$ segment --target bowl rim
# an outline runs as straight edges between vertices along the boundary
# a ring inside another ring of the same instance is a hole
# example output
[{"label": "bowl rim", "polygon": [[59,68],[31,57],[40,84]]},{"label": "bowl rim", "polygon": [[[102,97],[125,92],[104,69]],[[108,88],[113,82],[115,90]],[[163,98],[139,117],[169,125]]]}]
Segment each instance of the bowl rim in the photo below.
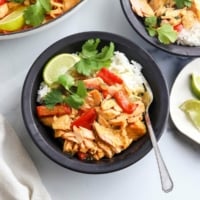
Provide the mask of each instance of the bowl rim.
[{"label": "bowl rim", "polygon": [[149,43],[155,47],[160,49],[164,51],[173,55],[191,57],[195,57],[200,56],[200,47],[194,47],[179,45],[174,44],[166,45],[159,43],[158,39],[154,37],[149,36],[144,26],[139,19],[139,17],[132,11],[130,1],[128,0],[120,0],[120,3],[124,14],[127,20],[131,26],[136,32],[139,36]]},{"label": "bowl rim", "polygon": [[[73,42],[81,42],[90,38],[94,38],[94,36],[103,40],[108,40],[108,36],[115,42],[119,40],[120,43],[127,44],[127,48],[136,47],[140,48],[135,43],[124,37],[113,33],[98,31],[89,31],[87,32],[82,32],[67,36],[57,41],[51,45],[38,56],[30,68],[24,81],[21,98],[21,107],[22,115],[26,129],[36,145],[46,156],[58,164],[66,168],[79,172],[91,174],[97,174],[108,173],[123,169],[127,167],[136,162],[142,158],[152,149],[152,145],[150,139],[146,140],[143,146],[142,150],[137,151],[132,155],[128,155],[126,162],[122,159],[117,162],[114,166],[111,164],[106,165],[105,163],[98,162],[98,165],[95,165],[89,162],[77,161],[66,157],[66,155],[61,154],[50,146],[49,146],[47,141],[41,135],[37,130],[37,126],[35,123],[34,117],[32,112],[31,101],[32,91],[34,84],[34,80],[36,79],[38,71],[44,67],[38,64],[44,59],[47,54],[49,58],[59,49],[61,48],[64,42],[68,44],[73,44]],[[159,68],[153,59],[150,54],[140,47],[142,53],[150,59],[152,63],[156,66],[156,70],[159,75],[158,77],[163,84],[163,92],[160,94],[165,103],[162,107],[165,111],[160,117],[161,118],[159,127],[158,128],[156,136],[157,140],[159,140],[165,128],[168,119],[169,109],[169,94],[167,85],[165,80]]]},{"label": "bowl rim", "polygon": [[69,17],[88,1],[89,0],[81,0],[78,4],[73,7],[73,8],[66,12],[56,18],[51,20],[46,23],[40,25],[26,30],[21,30],[13,32],[11,32],[8,34],[0,34],[0,41],[11,39],[15,39],[24,37],[30,35],[35,34],[46,29],[48,29],[61,22],[67,17]]}]

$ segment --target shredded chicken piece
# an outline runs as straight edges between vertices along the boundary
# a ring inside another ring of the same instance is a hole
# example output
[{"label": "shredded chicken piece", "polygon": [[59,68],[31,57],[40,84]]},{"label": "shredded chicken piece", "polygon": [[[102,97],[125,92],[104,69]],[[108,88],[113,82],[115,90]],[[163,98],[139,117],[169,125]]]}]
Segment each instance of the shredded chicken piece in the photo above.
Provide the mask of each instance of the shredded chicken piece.
[{"label": "shredded chicken piece", "polygon": [[133,11],[137,13],[139,17],[140,16],[143,17],[147,17],[154,16],[154,12],[150,5],[148,4],[147,0],[130,0],[132,7]]},{"label": "shredded chicken piece", "polygon": [[9,4],[5,3],[1,5],[0,6],[0,19],[1,19],[7,15],[9,11],[8,5]]}]

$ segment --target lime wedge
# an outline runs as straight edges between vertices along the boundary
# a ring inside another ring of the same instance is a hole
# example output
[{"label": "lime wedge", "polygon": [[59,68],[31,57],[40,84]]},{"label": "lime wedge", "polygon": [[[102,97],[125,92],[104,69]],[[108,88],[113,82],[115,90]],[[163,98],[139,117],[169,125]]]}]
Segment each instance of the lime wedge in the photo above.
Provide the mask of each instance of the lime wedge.
[{"label": "lime wedge", "polygon": [[200,75],[199,75],[192,73],[191,78],[191,90],[194,95],[198,98],[200,99]]},{"label": "lime wedge", "polygon": [[195,99],[191,99],[187,100],[180,105],[180,109],[186,113],[186,114],[195,126],[200,130],[200,101]]},{"label": "lime wedge", "polygon": [[51,85],[58,80],[58,77],[63,74],[68,73],[66,72],[76,64],[80,59],[76,54],[73,54],[63,53],[54,57],[48,62],[44,68],[43,74],[43,78],[45,82],[49,85]]},{"label": "lime wedge", "polygon": [[8,15],[2,19],[0,21],[0,30],[9,31],[15,31],[20,29],[24,24],[24,19],[23,15],[24,13],[25,7],[21,7],[16,10],[12,12]]}]

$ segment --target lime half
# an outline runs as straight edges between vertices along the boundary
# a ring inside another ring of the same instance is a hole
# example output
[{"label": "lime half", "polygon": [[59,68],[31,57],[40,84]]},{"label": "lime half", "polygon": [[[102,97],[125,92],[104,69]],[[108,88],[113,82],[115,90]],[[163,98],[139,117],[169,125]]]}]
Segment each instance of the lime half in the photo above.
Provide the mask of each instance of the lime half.
[{"label": "lime half", "polygon": [[195,99],[191,99],[187,100],[180,105],[180,109],[186,113],[186,114],[195,126],[200,130],[200,101]]},{"label": "lime half", "polygon": [[193,73],[191,76],[191,88],[192,92],[196,97],[200,99],[200,77],[199,73],[198,75]]},{"label": "lime half", "polygon": [[67,73],[67,71],[75,65],[80,59],[76,54],[72,54],[65,53],[61,54],[60,54],[52,58],[46,65],[43,72],[43,78],[45,82],[49,85],[51,85],[58,80],[58,77],[63,74]]},{"label": "lime half", "polygon": [[24,13],[25,7],[21,7],[16,10],[12,12],[8,15],[2,19],[0,21],[0,30],[8,31],[12,31],[19,30],[24,24],[24,15],[23,17]]}]

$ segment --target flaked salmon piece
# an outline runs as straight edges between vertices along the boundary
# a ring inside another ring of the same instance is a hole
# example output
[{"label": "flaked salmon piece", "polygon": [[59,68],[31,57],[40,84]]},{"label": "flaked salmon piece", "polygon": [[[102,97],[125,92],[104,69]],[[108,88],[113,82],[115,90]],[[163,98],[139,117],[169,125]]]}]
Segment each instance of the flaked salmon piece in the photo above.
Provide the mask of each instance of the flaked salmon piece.
[{"label": "flaked salmon piece", "polygon": [[97,141],[97,144],[100,149],[102,149],[105,155],[105,157],[110,158],[112,158],[115,153],[113,152],[111,147],[107,144],[101,141]]},{"label": "flaked salmon piece", "polygon": [[146,127],[144,123],[145,122],[140,121],[136,121],[138,122],[131,124],[126,127],[126,132],[127,130],[128,137],[135,141],[136,140],[146,134]]},{"label": "flaked salmon piece", "polygon": [[100,114],[98,116],[98,123],[105,127],[110,128],[111,127],[108,121]]},{"label": "flaked salmon piece", "polygon": [[105,156],[105,155],[104,151],[100,148],[98,146],[97,152],[96,150],[95,154],[93,154],[93,158],[96,160],[99,160]]},{"label": "flaked salmon piece", "polygon": [[[69,136],[65,139],[72,142],[73,142],[77,144],[78,144],[82,143],[74,136]],[[63,136],[64,136],[64,135],[63,134]]]},{"label": "flaked salmon piece", "polygon": [[52,125],[53,121],[54,121],[52,116],[50,117],[43,117],[39,118],[42,123],[47,126],[52,127]]},{"label": "flaked salmon piece", "polygon": [[113,109],[109,109],[107,110],[102,110],[101,113],[100,113],[103,118],[107,120],[110,120],[115,118],[121,114],[122,113]]},{"label": "flaked salmon piece", "polygon": [[75,119],[79,113],[77,109],[71,108],[70,118],[73,119]]},{"label": "flaked salmon piece", "polygon": [[62,137],[66,132],[62,130],[56,129],[58,130],[54,130],[54,137],[57,138]]},{"label": "flaked salmon piece", "polygon": [[192,26],[196,23],[198,23],[197,15],[192,11],[190,10],[186,10],[186,9],[182,11],[182,23],[184,27],[184,28],[188,29],[192,28]]},{"label": "flaked salmon piece", "polygon": [[165,10],[165,14],[161,16],[162,22],[163,23],[168,23],[172,25],[173,26],[175,26],[181,23],[181,9],[168,8]]},{"label": "flaked salmon piece", "polygon": [[73,150],[74,143],[70,141],[66,140],[64,142],[63,148],[63,152],[72,153],[74,153]]},{"label": "flaked salmon piece", "polygon": [[147,0],[130,0],[132,8],[135,13],[137,13],[138,16],[143,17],[147,17],[154,16],[154,12],[150,5],[148,4]]},{"label": "flaked salmon piece", "polygon": [[128,117],[128,115],[124,113],[124,114],[119,115],[117,118],[110,120],[109,121],[110,125],[114,128],[116,129],[117,128],[122,130],[123,129],[128,125],[127,121]]},{"label": "flaked salmon piece", "polygon": [[86,147],[90,153],[95,153],[97,150],[97,144],[93,141],[88,139],[84,139],[83,141]]},{"label": "flaked salmon piece", "polygon": [[95,138],[95,137],[94,133],[90,130],[80,126],[81,127],[78,127],[74,126],[73,128],[73,132],[76,133],[74,134],[78,136],[76,137],[82,137],[82,139],[86,138],[87,139],[94,140]]},{"label": "flaked salmon piece", "polygon": [[138,120],[141,121],[143,120],[143,113],[140,114],[135,116],[130,116],[132,115],[128,116],[127,121],[129,123],[134,123],[138,121]]},{"label": "flaked salmon piece", "polygon": [[106,99],[102,101],[101,106],[102,110],[107,110],[112,108],[117,111],[122,112],[122,110],[120,106],[119,106],[115,100],[116,99],[110,98],[112,99]]},{"label": "flaked salmon piece", "polygon": [[98,136],[102,141],[110,146],[115,153],[118,153],[122,151],[123,149],[123,145],[124,147],[123,141],[120,134],[120,131],[114,130],[110,128],[106,128],[106,127],[100,125],[99,123],[95,122],[94,125],[94,127]]},{"label": "flaked salmon piece", "polygon": [[80,3],[80,0],[63,0],[63,9],[65,12],[69,10],[79,3]]},{"label": "flaked salmon piece", "polygon": [[87,97],[85,98],[84,103],[81,107],[82,110],[88,109],[94,107],[99,106],[101,104],[102,100],[102,96],[100,92],[96,89],[93,90],[89,92],[88,93]]},{"label": "flaked salmon piece", "polygon": [[83,142],[79,144],[79,151],[83,153],[87,153],[88,151],[88,149],[84,142]]},{"label": "flaked salmon piece", "polygon": [[145,106],[143,102],[141,101],[136,101],[133,103],[137,104],[137,106],[133,113],[133,116],[137,116],[144,113],[145,111]]},{"label": "flaked salmon piece", "polygon": [[191,9],[196,15],[199,20],[200,20],[200,4],[199,0],[193,0],[192,3]]},{"label": "flaked salmon piece", "polygon": [[0,5],[0,19],[4,19],[2,18],[5,17],[9,12],[9,10],[8,3],[4,3]]},{"label": "flaked salmon piece", "polygon": [[102,79],[98,77],[94,77],[96,78],[91,78],[83,80],[84,84],[85,84],[86,88],[90,89],[94,89],[101,90],[101,88],[105,85],[106,87],[106,85]]},{"label": "flaked salmon piece", "polygon": [[157,12],[156,11],[161,8],[166,8],[164,7],[168,8],[173,7],[175,4],[174,0],[150,0],[149,3],[150,7],[154,10],[153,11]]},{"label": "flaked salmon piece", "polygon": [[56,129],[65,130],[69,130],[71,129],[70,125],[71,127],[71,120],[69,116],[70,115],[63,115],[59,117],[54,116],[53,120],[54,120],[52,124],[52,127],[55,131]]}]

